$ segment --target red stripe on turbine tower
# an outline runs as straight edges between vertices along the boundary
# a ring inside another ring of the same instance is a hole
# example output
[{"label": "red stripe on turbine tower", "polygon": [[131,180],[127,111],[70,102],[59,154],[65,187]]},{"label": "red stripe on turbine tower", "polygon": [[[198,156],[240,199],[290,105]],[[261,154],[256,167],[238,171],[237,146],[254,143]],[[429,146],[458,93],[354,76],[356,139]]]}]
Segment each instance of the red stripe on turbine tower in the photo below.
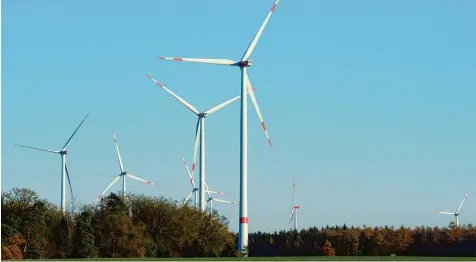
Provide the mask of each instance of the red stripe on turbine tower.
[{"label": "red stripe on turbine tower", "polygon": [[247,224],[248,222],[248,217],[240,217],[240,224]]}]

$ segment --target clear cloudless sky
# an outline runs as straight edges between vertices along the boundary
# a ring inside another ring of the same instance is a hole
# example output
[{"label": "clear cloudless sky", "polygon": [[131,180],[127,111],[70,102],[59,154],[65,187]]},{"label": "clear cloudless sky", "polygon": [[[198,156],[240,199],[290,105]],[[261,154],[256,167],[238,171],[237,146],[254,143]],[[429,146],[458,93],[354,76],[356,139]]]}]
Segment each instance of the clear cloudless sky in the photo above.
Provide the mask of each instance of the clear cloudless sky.
[{"label": "clear cloudless sky", "polygon": [[[255,62],[248,72],[273,142],[273,148],[268,146],[255,112],[249,102],[249,218],[251,231],[288,229],[292,200],[292,176],[297,180],[297,202],[300,206],[299,227],[334,225],[447,225],[454,217],[434,214],[431,210],[455,211],[465,192],[470,194],[461,212],[461,223],[476,222],[476,78],[476,2],[471,0],[445,1],[441,0],[355,1],[281,0],[251,58]],[[68,161],[75,194],[82,203],[91,203],[119,172],[112,134],[116,131],[126,169],[135,175],[159,183],[157,188],[130,179],[128,183],[129,192],[183,199],[191,189],[181,158],[182,153],[191,163],[196,116],[151,82],[143,73],[148,73],[199,109],[204,110],[239,94],[240,76],[238,68],[157,60],[155,56],[173,56],[239,59],[267,14],[273,0],[131,1],[24,1],[4,0],[2,8],[2,134],[2,191],[17,187],[30,188],[59,205],[60,189],[60,156],[16,147],[14,143],[59,150],[88,111],[92,114],[70,143]],[[207,181],[211,189],[228,192],[224,199],[239,201],[239,101],[206,118]],[[230,219],[230,229],[237,230],[239,211],[237,206],[217,203],[213,206]],[[121,188],[118,182],[112,189],[116,192]]]}]

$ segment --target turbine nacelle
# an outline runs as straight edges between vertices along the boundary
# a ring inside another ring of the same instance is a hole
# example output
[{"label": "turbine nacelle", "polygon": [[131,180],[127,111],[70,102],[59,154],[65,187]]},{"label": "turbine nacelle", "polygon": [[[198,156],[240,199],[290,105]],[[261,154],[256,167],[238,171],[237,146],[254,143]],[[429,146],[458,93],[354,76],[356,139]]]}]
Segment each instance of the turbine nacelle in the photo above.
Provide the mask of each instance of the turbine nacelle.
[{"label": "turbine nacelle", "polygon": [[244,60],[246,61],[241,61],[236,64],[238,66],[241,68],[245,67],[249,67],[252,66],[252,60]]},{"label": "turbine nacelle", "polygon": [[67,150],[64,150],[57,152],[61,155],[65,155],[69,152]]},{"label": "turbine nacelle", "polygon": [[199,118],[205,118],[209,115],[208,114],[204,112],[202,113],[197,114]]}]

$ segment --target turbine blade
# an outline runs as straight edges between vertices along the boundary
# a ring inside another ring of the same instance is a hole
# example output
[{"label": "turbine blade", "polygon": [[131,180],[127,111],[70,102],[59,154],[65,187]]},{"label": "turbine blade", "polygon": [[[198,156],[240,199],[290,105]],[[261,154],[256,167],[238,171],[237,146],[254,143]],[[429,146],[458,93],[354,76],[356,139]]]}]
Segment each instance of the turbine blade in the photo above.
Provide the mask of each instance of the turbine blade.
[{"label": "turbine blade", "polygon": [[115,183],[121,178],[121,174],[117,176],[106,188],[98,197],[95,201],[96,202],[100,200],[104,195],[113,185]]},{"label": "turbine blade", "polygon": [[82,125],[86,119],[87,119],[90,114],[89,112],[83,119],[73,133],[67,141],[63,147],[61,151],[65,150],[67,146],[68,146],[71,141],[71,140]]},{"label": "turbine blade", "polygon": [[236,205],[239,205],[239,203],[234,202],[220,199],[212,198],[213,202],[214,201],[225,203]]},{"label": "turbine blade", "polygon": [[182,159],[184,163],[186,169],[190,180],[190,182],[193,188],[195,188],[195,184],[193,178],[189,169],[186,161],[184,157],[182,155]]},{"label": "turbine blade", "polygon": [[462,206],[468,195],[468,193],[465,193],[465,194],[458,208],[455,213],[458,214],[459,214],[459,212]]},{"label": "turbine blade", "polygon": [[242,58],[240,61],[246,61],[252,53],[267,24],[277,5],[279,1],[280,0],[276,0],[273,5],[264,21],[259,29],[256,33],[252,41],[249,45]]},{"label": "turbine blade", "polygon": [[71,182],[69,173],[66,163],[65,166],[66,174],[68,181],[69,185],[71,194],[71,199],[73,202],[73,191]]},{"label": "turbine blade", "polygon": [[196,165],[196,161],[198,149],[199,140],[200,136],[200,128],[201,122],[199,117],[197,122],[196,129],[196,133],[194,143],[194,148],[192,164],[192,169],[191,173],[193,179],[194,178],[194,174]]},{"label": "turbine blade", "polygon": [[142,182],[145,183],[152,185],[157,187],[158,186],[157,184],[147,180],[137,177],[128,173],[125,175],[131,178]]},{"label": "turbine blade", "polygon": [[207,194],[209,198],[210,199],[211,199],[211,195],[212,191],[210,191],[206,182],[204,182],[205,190],[205,191]]},{"label": "turbine blade", "polygon": [[270,146],[272,146],[272,143],[267,130],[264,120],[261,113],[252,87],[248,77],[249,76],[245,75],[247,85],[246,86],[252,102],[255,108],[257,114],[260,121],[265,134],[267,139]]},{"label": "turbine blade", "polygon": [[219,195],[226,195],[226,193],[225,192],[221,192],[209,190],[206,190],[206,192]]},{"label": "turbine blade", "polygon": [[116,149],[117,154],[120,167],[121,173],[124,172],[123,167],[122,157],[121,157],[119,148],[117,140],[116,135],[117,134],[113,133],[114,141]]},{"label": "turbine blade", "polygon": [[241,96],[237,96],[224,102],[206,111],[205,114],[210,115],[215,112],[226,106],[235,101],[239,99],[240,99]]},{"label": "turbine blade", "polygon": [[186,204],[192,196],[194,191],[192,190],[184,201],[184,204]]},{"label": "turbine blade", "polygon": [[295,211],[293,207],[292,209],[291,216],[289,222],[290,223],[291,223],[294,216],[294,211]]},{"label": "turbine blade", "polygon": [[33,149],[46,152],[55,153],[60,153],[60,151],[51,150],[38,148],[34,147],[27,146],[19,144],[13,144],[16,146],[32,149]]},{"label": "turbine blade", "polygon": [[160,56],[162,57],[157,57],[158,59],[165,60],[171,60],[183,62],[188,62],[203,63],[219,65],[234,65],[238,62],[227,59],[219,59],[195,58],[191,58],[171,57],[166,57]]},{"label": "turbine blade", "polygon": [[178,101],[181,103],[190,110],[196,114],[199,114],[198,110],[186,101],[174,93],[170,90],[164,85],[156,80],[150,76],[146,74],[146,76],[171,95]]},{"label": "turbine blade", "polygon": [[436,213],[440,214],[455,215],[455,213],[449,212],[437,211],[433,211]]}]

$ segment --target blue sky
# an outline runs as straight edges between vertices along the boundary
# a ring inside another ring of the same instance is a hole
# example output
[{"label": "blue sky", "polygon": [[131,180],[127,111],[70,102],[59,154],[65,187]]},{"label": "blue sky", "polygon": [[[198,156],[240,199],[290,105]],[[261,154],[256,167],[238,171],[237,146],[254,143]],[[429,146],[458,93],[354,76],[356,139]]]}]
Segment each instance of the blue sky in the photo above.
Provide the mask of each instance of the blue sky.
[{"label": "blue sky", "polygon": [[[453,217],[433,214],[432,208],[454,211],[465,192],[470,194],[461,212],[461,223],[469,223],[476,215],[476,138],[476,113],[474,77],[476,72],[475,1],[448,1],[436,0],[351,1],[281,0],[252,56],[253,66],[248,72],[273,142],[273,149],[268,146],[255,112],[249,111],[249,218],[251,231],[290,228],[288,223],[292,202],[292,176],[297,180],[297,201],[300,207],[299,227],[334,225],[447,225]],[[143,75],[148,73],[199,109],[204,110],[239,94],[239,70],[235,68],[156,60],[155,56],[176,56],[239,59],[272,5],[272,0],[222,1],[218,0],[132,1],[120,3],[113,1],[9,1],[2,2],[2,136],[2,191],[18,186],[32,188],[55,203],[59,203],[60,156],[12,146],[16,143],[59,150],[84,115],[90,111],[91,115],[69,146],[68,162],[75,192],[81,203],[91,203],[119,172],[112,135],[117,132],[125,167],[131,173],[158,183],[158,189],[132,180],[128,184],[129,191],[156,196],[162,195],[176,199],[183,199],[191,189],[181,159],[183,153],[190,163],[196,117]],[[211,189],[228,192],[228,200],[239,201],[239,101],[206,118],[207,181]],[[218,203],[213,206],[229,218],[231,229],[237,230],[239,208]],[[118,183],[112,191],[121,189]]]}]

